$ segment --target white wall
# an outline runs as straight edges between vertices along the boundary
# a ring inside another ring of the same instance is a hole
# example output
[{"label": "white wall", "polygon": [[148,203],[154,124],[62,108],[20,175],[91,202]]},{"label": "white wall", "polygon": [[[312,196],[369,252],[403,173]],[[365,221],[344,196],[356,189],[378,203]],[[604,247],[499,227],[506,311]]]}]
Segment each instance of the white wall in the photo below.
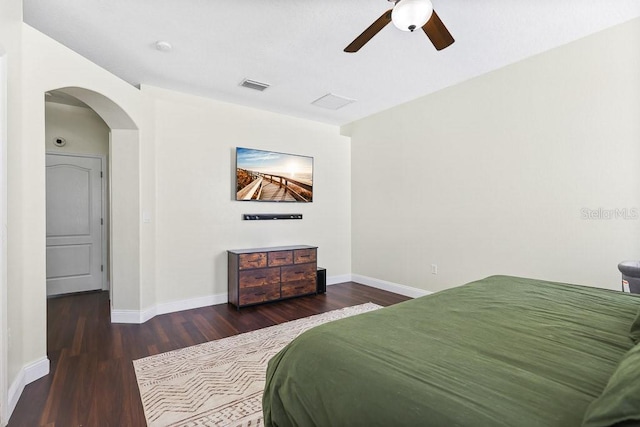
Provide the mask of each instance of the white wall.
[{"label": "white wall", "polygon": [[0,45],[0,425],[5,425],[8,417],[7,396],[8,387],[7,376],[7,347],[8,343],[7,318],[7,237],[7,223],[6,219],[7,205],[7,175],[6,171],[7,139],[7,77],[6,54]]},{"label": "white wall", "polygon": [[[45,102],[45,138],[43,142],[45,151],[79,154],[95,154],[102,155],[108,158],[109,146],[109,128],[105,123],[92,109],[51,102]],[[55,146],[53,142],[56,137],[63,137],[66,141],[66,145],[62,147]]]},{"label": "white wall", "polygon": [[[45,139],[45,91],[71,86],[85,87],[106,94],[129,113],[134,120],[144,124],[143,101],[138,90],[21,22],[21,15],[19,20],[12,21],[14,32],[9,34],[2,23],[0,35],[0,44],[18,42],[9,65],[8,121],[9,129],[7,160],[8,166],[8,280],[7,290],[10,303],[8,309],[8,328],[11,332],[9,341],[7,379],[9,386],[9,411],[22,391],[24,385],[46,374],[49,368],[46,352],[45,209],[45,151],[43,147]],[[120,192],[139,194],[139,185],[128,183]],[[133,220],[137,226],[139,214],[134,211]],[[137,282],[133,294],[139,295],[139,286]],[[21,12],[21,1],[17,5]]]},{"label": "white wall", "polygon": [[[125,192],[118,194],[119,190],[134,186],[139,186],[140,178],[140,171],[138,167],[140,160],[140,149],[136,130],[111,130],[110,157],[114,160],[110,163],[111,187],[111,246],[110,258],[112,261],[110,274],[112,279],[111,304],[115,309],[140,310],[140,283],[141,279],[140,260],[141,241],[139,221],[140,203],[137,192]],[[116,166],[120,172],[114,173]]]},{"label": "white wall", "polygon": [[[7,0],[0,3],[0,50],[6,70],[6,110],[1,113],[6,116],[6,127],[3,131],[6,143],[3,147],[6,152],[1,172],[6,179],[7,188],[18,170],[9,160],[21,150],[17,143],[20,139],[20,131],[22,114],[21,109],[20,87],[22,83],[21,45],[22,5],[21,0]],[[23,339],[14,323],[21,317],[17,307],[21,305],[22,296],[18,289],[9,286],[11,279],[17,276],[16,271],[12,272],[3,268],[0,277],[0,293],[3,299],[0,308],[3,319],[0,332],[3,338],[0,364],[2,364],[0,375],[0,426],[7,422],[11,410],[8,388],[14,377],[11,373],[12,361],[9,354],[21,354]],[[18,259],[10,250],[10,244],[18,251],[20,250],[19,239],[21,231],[5,229],[15,216],[9,210],[10,204],[20,200],[20,195],[8,188],[6,193],[3,188],[0,194],[3,212],[2,225],[2,244],[6,244],[6,253],[3,246],[3,265],[9,266]]]},{"label": "white wall", "polygon": [[[142,86],[143,93],[155,99],[157,178],[157,273],[157,303],[162,303],[211,295],[224,295],[227,291],[227,250],[231,249],[298,244],[318,245],[318,264],[326,268],[330,276],[350,274],[350,146],[348,138],[342,137],[336,127],[146,86]],[[314,157],[314,201],[308,204],[241,202],[233,200],[235,173],[235,150],[237,146],[277,151]],[[242,221],[242,213],[303,213],[303,220],[274,221]]]},{"label": "white wall", "polygon": [[[620,289],[620,276],[616,264],[625,259],[640,259],[640,221],[636,215],[633,219],[582,220],[582,208],[629,209],[640,208],[640,22],[638,19],[431,95],[351,124],[342,130],[352,136],[352,268],[356,274],[434,291],[495,274],[509,274]],[[438,264],[438,275],[430,274],[430,264]]]}]

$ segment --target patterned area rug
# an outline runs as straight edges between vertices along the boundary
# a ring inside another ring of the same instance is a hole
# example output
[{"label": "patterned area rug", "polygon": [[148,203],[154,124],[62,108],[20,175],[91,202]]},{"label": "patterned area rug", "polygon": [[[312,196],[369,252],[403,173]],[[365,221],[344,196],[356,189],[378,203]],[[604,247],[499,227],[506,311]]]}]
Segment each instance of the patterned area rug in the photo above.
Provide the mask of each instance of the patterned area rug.
[{"label": "patterned area rug", "polygon": [[267,362],[288,343],[304,331],[324,323],[381,308],[376,304],[368,303],[325,313],[218,340],[133,361],[148,426],[217,426],[250,427],[262,425],[262,394],[264,387]]}]

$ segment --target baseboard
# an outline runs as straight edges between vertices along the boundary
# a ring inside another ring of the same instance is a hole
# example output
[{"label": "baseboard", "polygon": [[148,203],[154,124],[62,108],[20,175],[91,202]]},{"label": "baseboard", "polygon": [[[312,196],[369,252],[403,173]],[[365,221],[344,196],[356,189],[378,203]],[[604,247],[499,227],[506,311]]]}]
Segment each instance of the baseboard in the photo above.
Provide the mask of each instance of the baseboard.
[{"label": "baseboard", "polygon": [[135,324],[143,323],[142,319],[143,315],[141,311],[135,310],[123,310],[111,309],[111,323]]},{"label": "baseboard", "polygon": [[410,297],[415,298],[431,294],[432,292],[404,285],[355,274],[351,274],[351,281],[363,284],[372,287]]},{"label": "baseboard", "polygon": [[8,417],[10,418],[26,385],[49,374],[50,366],[50,360],[46,357],[43,358],[24,366],[18,374],[16,378],[12,383],[8,391]]},{"label": "baseboard", "polygon": [[220,304],[228,302],[228,296],[226,292],[221,294],[216,294],[183,300],[158,304],[156,307],[156,311],[155,315],[164,314],[180,311],[197,308]]},{"label": "baseboard", "polygon": [[[140,311],[136,310],[120,310],[112,309],[111,314],[111,323],[139,324],[143,323],[158,315],[220,304],[227,303],[228,299],[228,294],[224,293],[158,304],[157,305]],[[414,298],[430,294],[431,292],[395,283],[360,275],[348,274],[327,277],[327,285],[332,285],[352,281],[376,288]]]},{"label": "baseboard", "polygon": [[111,323],[121,323],[140,324],[145,322],[158,315],[170,313],[203,307],[220,304],[227,303],[228,299],[227,293],[223,293],[200,297],[158,304],[154,306],[141,311],[133,310],[117,310],[113,309],[111,312]]},{"label": "baseboard", "polygon": [[351,274],[347,274],[343,275],[333,276],[327,277],[327,285],[333,285],[352,281],[352,277]]}]

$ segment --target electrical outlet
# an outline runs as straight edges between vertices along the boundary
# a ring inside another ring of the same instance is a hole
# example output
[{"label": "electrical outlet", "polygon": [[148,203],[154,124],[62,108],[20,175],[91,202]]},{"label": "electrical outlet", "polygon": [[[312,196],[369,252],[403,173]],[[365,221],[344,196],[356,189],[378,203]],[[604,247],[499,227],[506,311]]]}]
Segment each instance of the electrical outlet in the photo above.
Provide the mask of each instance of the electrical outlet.
[{"label": "electrical outlet", "polygon": [[436,273],[437,275],[438,270],[438,266],[435,264],[431,264],[431,273],[435,275]]},{"label": "electrical outlet", "polygon": [[629,284],[627,280],[623,280],[622,282],[623,292],[630,293],[630,288]]}]

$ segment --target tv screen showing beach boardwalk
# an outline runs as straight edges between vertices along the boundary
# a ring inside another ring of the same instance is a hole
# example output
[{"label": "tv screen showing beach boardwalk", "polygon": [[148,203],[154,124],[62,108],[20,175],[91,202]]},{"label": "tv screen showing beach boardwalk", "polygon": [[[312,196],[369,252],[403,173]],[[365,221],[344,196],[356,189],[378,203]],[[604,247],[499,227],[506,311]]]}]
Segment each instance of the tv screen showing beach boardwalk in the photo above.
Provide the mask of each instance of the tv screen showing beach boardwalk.
[{"label": "tv screen showing beach boardwalk", "polygon": [[249,201],[300,202],[313,202],[313,157],[237,147],[236,152],[236,200]]}]

